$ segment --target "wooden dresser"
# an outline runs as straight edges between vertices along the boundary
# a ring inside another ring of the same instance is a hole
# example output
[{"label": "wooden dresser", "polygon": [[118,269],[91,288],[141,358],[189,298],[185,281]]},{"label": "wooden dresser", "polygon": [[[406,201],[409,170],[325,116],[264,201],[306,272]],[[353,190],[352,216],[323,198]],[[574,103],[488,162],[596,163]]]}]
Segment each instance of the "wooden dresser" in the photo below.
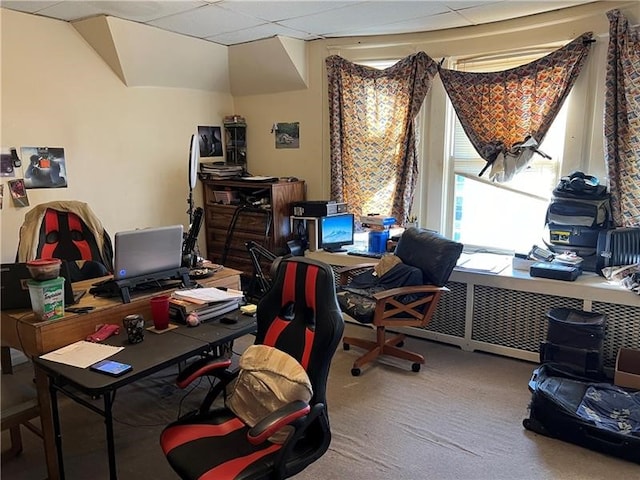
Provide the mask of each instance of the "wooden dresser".
[{"label": "wooden dresser", "polygon": [[245,243],[252,240],[277,255],[286,253],[286,242],[292,238],[289,217],[292,212],[292,203],[305,200],[305,181],[288,181],[260,182],[245,180],[205,180],[203,182],[207,259],[241,271],[244,276],[249,277],[253,276],[253,267]]}]

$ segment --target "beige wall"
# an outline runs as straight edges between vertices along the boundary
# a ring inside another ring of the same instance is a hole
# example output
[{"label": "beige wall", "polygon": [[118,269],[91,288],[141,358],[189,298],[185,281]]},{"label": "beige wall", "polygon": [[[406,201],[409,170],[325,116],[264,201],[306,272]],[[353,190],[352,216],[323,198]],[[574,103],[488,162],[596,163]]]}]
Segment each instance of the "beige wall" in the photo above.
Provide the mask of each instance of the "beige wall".
[{"label": "beige wall", "polygon": [[[109,233],[141,227],[188,223],[186,199],[188,195],[187,166],[190,137],[199,125],[221,125],[223,116],[233,112],[233,99],[228,92],[217,93],[192,89],[153,87],[127,87],[69,23],[1,9],[2,64],[1,107],[1,147],[40,146],[64,147],[69,188],[59,189],[29,189],[28,194],[31,206],[51,200],[72,199],[87,202],[103,222]],[[3,262],[13,261],[17,249],[18,230],[29,208],[14,208],[6,184],[8,177],[0,177],[5,190],[1,215],[1,254]],[[197,204],[203,204],[199,187],[196,193]],[[220,65],[220,70],[226,70],[226,65]]]},{"label": "beige wall", "polygon": [[[325,57],[336,53],[350,60],[400,58],[422,49],[435,59],[569,40],[590,29],[598,34],[597,50],[590,63],[591,78],[581,89],[586,96],[602,87],[608,26],[605,11],[619,6],[633,23],[640,21],[637,2],[598,2],[562,11],[483,26],[420,34],[307,42],[308,88],[291,92],[232,97],[228,92],[214,93],[196,89],[153,87],[127,87],[69,23],[0,9],[2,50],[1,146],[64,146],[69,178],[69,189],[29,189],[30,205],[56,199],[77,199],[89,203],[111,234],[124,229],[186,222],[188,140],[198,125],[221,125],[223,116],[234,112],[247,118],[248,170],[255,175],[296,176],[307,181],[307,196],[311,199],[329,198],[329,166]],[[439,208],[433,208],[442,199],[444,136],[443,121],[436,121],[426,133],[424,151],[430,162],[421,171],[427,180],[423,198],[428,201],[433,215],[439,215]],[[1,218],[2,262],[14,260],[20,226],[27,208],[14,208],[6,190]],[[300,149],[275,149],[271,125],[281,122],[300,122]],[[602,168],[601,132],[595,128],[588,142],[572,147],[576,156],[587,155],[585,169]],[[427,102],[429,118],[441,117],[445,98],[437,84]],[[601,112],[601,107],[587,118],[592,124]],[[250,70],[245,73],[260,81],[260,72]],[[199,187],[195,192],[197,205],[202,203]],[[6,185],[6,176],[0,179]]]}]

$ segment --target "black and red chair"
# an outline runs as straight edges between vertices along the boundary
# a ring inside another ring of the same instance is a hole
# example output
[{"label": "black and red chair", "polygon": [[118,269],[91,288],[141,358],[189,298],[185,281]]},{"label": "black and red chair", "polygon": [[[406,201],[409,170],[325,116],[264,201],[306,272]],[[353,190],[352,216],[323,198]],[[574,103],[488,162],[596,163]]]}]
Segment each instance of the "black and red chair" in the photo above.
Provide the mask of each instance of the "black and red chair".
[{"label": "black and red chair", "polygon": [[71,276],[73,281],[98,277],[111,273],[113,268],[113,248],[111,239],[98,218],[86,203],[72,200],[54,201],[37,205],[27,213],[20,229],[20,236],[16,261],[23,262],[41,258],[57,258],[70,262]]},{"label": "black and red chair", "polygon": [[[326,399],[327,380],[331,361],[343,333],[344,323],[336,298],[334,276],[331,268],[326,264],[302,257],[293,257],[279,260],[272,287],[259,301],[257,311],[257,330],[255,344],[274,347],[290,355],[300,363],[307,373],[313,389],[313,395],[309,402],[299,401],[292,402],[270,414],[251,428],[247,425],[226,406],[211,407],[214,400],[238,374],[229,371],[230,360],[198,360],[180,373],[177,383],[184,388],[202,376],[213,376],[220,379],[209,392],[199,410],[186,415],[165,428],[161,435],[161,446],[172,468],[184,479],[236,479],[243,480],[287,478],[301,471],[322,456],[329,446],[331,435]],[[286,426],[293,431],[283,444],[273,443],[268,438]]]}]

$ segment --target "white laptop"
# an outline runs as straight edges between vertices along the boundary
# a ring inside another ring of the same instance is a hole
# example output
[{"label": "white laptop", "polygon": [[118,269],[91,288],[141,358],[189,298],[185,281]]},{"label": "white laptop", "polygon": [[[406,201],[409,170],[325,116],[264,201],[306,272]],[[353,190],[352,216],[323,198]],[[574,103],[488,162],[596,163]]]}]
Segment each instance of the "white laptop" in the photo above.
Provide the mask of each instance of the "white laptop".
[{"label": "white laptop", "polygon": [[114,264],[114,280],[120,280],[152,274],[167,270],[177,269],[181,268],[182,253],[183,225],[174,225],[165,227],[149,228],[115,233]]}]

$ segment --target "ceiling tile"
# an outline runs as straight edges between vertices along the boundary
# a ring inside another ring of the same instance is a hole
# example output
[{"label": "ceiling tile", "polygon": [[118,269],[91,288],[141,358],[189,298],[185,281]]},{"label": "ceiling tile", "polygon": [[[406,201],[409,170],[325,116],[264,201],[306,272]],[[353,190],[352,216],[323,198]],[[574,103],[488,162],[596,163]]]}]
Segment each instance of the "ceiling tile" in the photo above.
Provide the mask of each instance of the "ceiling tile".
[{"label": "ceiling tile", "polygon": [[210,36],[222,33],[231,32],[256,26],[265,23],[264,21],[218,7],[216,4],[201,7],[196,9],[148,22],[151,25],[175,32],[200,38],[204,38]]},{"label": "ceiling tile", "polygon": [[264,25],[208,37],[205,39],[224,45],[231,45],[269,38],[278,35],[303,40],[312,40],[317,38],[317,36],[273,24],[269,25]]},{"label": "ceiling tile", "polygon": [[11,0],[7,1],[3,0],[0,6],[10,9],[24,12],[31,13],[37,12],[42,9],[50,6],[59,3],[59,1],[17,1],[13,1]]},{"label": "ceiling tile", "polygon": [[435,31],[450,28],[462,27],[471,25],[471,22],[456,12],[449,12],[441,14],[418,18],[411,20],[394,23],[390,24],[365,27],[352,31],[349,35],[341,32],[341,36],[358,36],[373,35],[396,34],[419,32]]},{"label": "ceiling tile", "polygon": [[354,30],[367,27],[392,23],[404,20],[409,20],[418,16],[424,16],[447,12],[450,10],[440,2],[424,2],[398,1],[396,2],[362,2],[338,9],[289,20],[285,20],[279,23],[288,27],[323,35],[338,34],[348,34]]},{"label": "ceiling tile", "polygon": [[260,18],[265,20],[274,22],[337,9],[353,4],[353,1],[256,1],[234,1],[224,0],[216,5],[230,10]]}]

